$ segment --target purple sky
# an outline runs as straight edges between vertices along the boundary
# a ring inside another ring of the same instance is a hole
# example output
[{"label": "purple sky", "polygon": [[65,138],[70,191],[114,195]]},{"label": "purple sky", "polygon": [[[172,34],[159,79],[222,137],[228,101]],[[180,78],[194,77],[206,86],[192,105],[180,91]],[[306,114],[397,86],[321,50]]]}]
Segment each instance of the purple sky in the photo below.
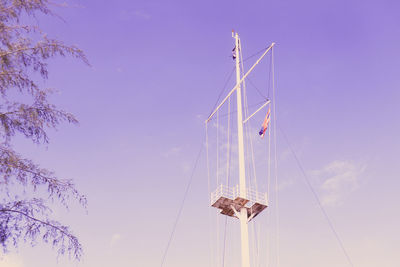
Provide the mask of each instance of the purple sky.
[{"label": "purple sky", "polygon": [[[230,33],[233,28],[240,34],[245,58],[276,41],[275,66],[277,90],[278,123],[283,128],[310,177],[347,249],[355,266],[372,267],[399,267],[400,229],[399,163],[400,137],[400,18],[398,14],[400,4],[396,1],[319,1],[315,0],[295,1],[209,1],[127,1],[73,1],[73,8],[56,9],[66,22],[53,18],[42,18],[39,23],[49,35],[77,45],[85,51],[92,67],[71,59],[57,59],[50,63],[50,78],[45,85],[61,90],[53,98],[54,102],[77,116],[80,121],[79,127],[65,125],[51,135],[51,143],[47,149],[21,141],[16,144],[19,150],[63,177],[72,177],[80,190],[89,197],[88,216],[81,208],[74,208],[68,213],[56,210],[55,215],[71,226],[80,238],[85,248],[84,260],[78,264],[61,257],[57,260],[54,251],[44,244],[34,248],[23,246],[5,257],[0,266],[13,267],[41,266],[46,267],[159,266],[193,165],[204,136],[204,120],[211,110],[234,63],[230,57],[234,44]],[[281,267],[292,266],[324,267],[347,266],[346,260],[316,205],[286,144],[278,133],[280,204]],[[205,157],[203,152],[194,181],[166,261],[165,267],[210,266],[210,228]],[[256,76],[266,81],[268,73],[265,67]],[[232,242],[237,245],[239,233],[232,231]]]}]

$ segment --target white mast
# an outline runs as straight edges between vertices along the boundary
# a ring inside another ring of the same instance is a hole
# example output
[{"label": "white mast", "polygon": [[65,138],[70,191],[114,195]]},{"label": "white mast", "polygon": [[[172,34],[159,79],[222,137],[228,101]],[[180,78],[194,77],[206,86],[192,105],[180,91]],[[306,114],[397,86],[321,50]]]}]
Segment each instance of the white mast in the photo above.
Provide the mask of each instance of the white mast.
[{"label": "white mast", "polygon": [[[238,134],[238,145],[239,167],[239,194],[241,198],[246,199],[246,181],[245,172],[244,149],[243,124],[242,108],[241,91],[240,81],[241,83],[240,72],[240,48],[238,32],[234,34],[235,42],[236,71],[237,101],[237,112]],[[240,221],[241,227],[241,237],[242,263],[242,267],[250,267],[249,245],[248,228],[248,220],[247,209],[243,206],[238,213]]]},{"label": "white mast", "polygon": [[237,106],[238,140],[239,177],[239,185],[234,187],[229,187],[220,183],[215,191],[211,193],[211,206],[219,209],[221,214],[239,219],[241,227],[241,251],[242,267],[250,267],[250,256],[248,223],[252,220],[268,206],[267,195],[246,187],[246,175],[245,168],[244,147],[243,124],[246,122],[270,102],[268,101],[254,113],[244,120],[243,119],[242,97],[241,84],[244,80],[274,45],[274,42],[267,48],[261,56],[247,72],[241,78],[240,61],[240,40],[238,34],[233,32],[231,36],[235,38],[235,47],[234,54],[236,61],[236,84],[225,98],[210,115],[205,122],[207,124],[230,96],[237,90]]}]

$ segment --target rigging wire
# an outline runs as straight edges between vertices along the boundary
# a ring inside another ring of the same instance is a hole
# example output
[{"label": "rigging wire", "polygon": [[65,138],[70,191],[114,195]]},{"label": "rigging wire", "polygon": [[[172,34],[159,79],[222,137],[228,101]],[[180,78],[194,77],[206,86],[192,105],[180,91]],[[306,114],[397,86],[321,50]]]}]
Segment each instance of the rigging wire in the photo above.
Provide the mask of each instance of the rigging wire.
[{"label": "rigging wire", "polygon": [[225,76],[228,78],[225,81],[224,85],[220,92],[216,101],[208,117],[210,117],[210,116],[215,109],[218,104],[219,101],[222,95],[225,91],[228,84],[234,72],[235,68],[236,67],[233,67],[229,75]]},{"label": "rigging wire", "polygon": [[[210,174],[209,157],[208,137],[208,123],[205,123],[206,137],[206,156],[207,174],[207,178],[208,192],[208,196],[212,195],[211,194]],[[209,231],[210,237],[209,235],[209,240],[210,244],[209,245],[211,258],[210,259],[210,266],[213,266],[212,261],[215,249],[214,251],[213,247],[214,243],[212,241],[212,231]],[[209,209],[209,225],[211,225],[212,216],[211,215],[211,209]]]},{"label": "rigging wire", "polygon": [[[268,133],[268,164],[267,187],[267,201],[269,201],[270,194],[271,190],[271,168],[271,130],[269,130]],[[271,241],[269,229],[268,227],[266,232],[267,236],[267,240],[266,238],[267,244],[267,257],[266,255],[267,263],[267,267],[270,266],[270,259],[269,255],[273,253],[269,252]],[[271,220],[270,217],[272,216],[267,216],[266,220],[266,224],[269,225]],[[268,94],[268,98],[269,96],[270,83],[270,79],[269,78],[268,85],[268,90],[267,88]],[[269,73],[271,73],[271,66],[270,64],[270,69]]]},{"label": "rigging wire", "polygon": [[[255,189],[258,193],[257,175],[256,174],[255,157],[254,152],[253,140],[250,134],[251,127],[251,123],[252,122],[248,121],[246,126],[248,139],[250,140],[251,161],[251,168],[253,172]],[[246,100],[246,107],[248,111],[248,109],[247,102]],[[248,112],[245,112],[245,113],[247,117]],[[247,98],[245,99],[247,100]]]},{"label": "rigging wire", "polygon": [[222,253],[222,265],[220,266],[225,267],[225,262],[226,246],[226,238],[227,224],[228,220],[227,222],[227,216],[225,216],[224,234],[223,252]]},{"label": "rigging wire", "polygon": [[[243,103],[244,117],[247,118],[248,116],[248,106],[247,99],[246,84],[246,80],[243,80],[242,84],[243,90],[242,89],[243,95]],[[244,71],[243,60],[241,50],[241,41],[239,44],[240,58],[240,62],[239,60],[240,66],[240,75],[242,76],[244,75]],[[244,124],[243,126],[244,130],[244,134],[245,140],[249,139],[249,133],[248,124]],[[245,158],[248,158],[249,153],[250,154],[248,145],[246,147],[245,154],[246,152]],[[249,185],[251,188],[251,172],[249,172]],[[248,167],[247,165],[246,170],[250,170],[251,168],[250,162],[248,162]]]},{"label": "rigging wire", "polygon": [[230,170],[230,156],[231,151],[230,147],[231,143],[231,139],[230,122],[230,117],[229,112],[230,114],[230,108],[231,104],[230,101],[230,97],[228,100],[228,120],[227,137],[227,168],[226,185],[229,186]]},{"label": "rigging wire", "polygon": [[[250,108],[258,106],[261,104],[265,104],[267,102],[263,101],[260,101],[262,102],[258,102],[254,104],[248,106],[248,108]],[[235,114],[237,111],[238,110],[233,110],[233,111],[228,114],[229,113],[226,113],[219,116],[222,118],[223,118],[229,115]],[[210,121],[214,120],[214,119],[214,117],[209,120]]]},{"label": "rigging wire", "polygon": [[[167,244],[165,251],[164,251],[161,263],[161,267],[164,266],[170,246],[171,244],[180,218],[191,186],[193,181],[195,171],[197,167],[201,154],[203,150],[203,141],[199,151],[187,185],[185,191],[178,213],[176,218],[169,238]],[[210,194],[210,172],[209,163],[208,156],[209,158],[208,141],[208,129],[206,123],[206,137],[207,163],[208,185],[208,190]],[[224,92],[229,81],[230,80],[235,68],[232,68],[228,78],[225,83],[212,110],[214,110],[219,100]],[[243,62],[257,55],[262,52],[268,48],[265,48],[245,59],[241,61],[243,68]],[[217,132],[218,130],[218,123],[219,117],[217,112]],[[227,220],[225,220],[225,236],[226,234],[226,228]],[[224,255],[225,253],[225,244],[226,238],[224,244]],[[228,111],[228,118],[230,114]],[[229,173],[228,175],[228,182],[229,180]],[[217,140],[218,138],[218,132],[217,134]],[[217,148],[217,154],[218,152],[218,146]],[[258,91],[258,89],[253,85]],[[218,180],[218,173],[217,178]],[[218,172],[218,166],[217,169]],[[217,160],[218,162],[218,157]],[[230,157],[229,160],[230,162]],[[229,166],[229,161],[228,164]],[[224,267],[224,262],[223,265]]]},{"label": "rigging wire", "polygon": [[264,96],[262,93],[252,81],[248,76],[247,79],[251,85],[255,88],[258,94],[266,100],[268,100],[268,97]]},{"label": "rigging wire", "polygon": [[[220,185],[219,178],[219,109],[216,114],[217,121],[216,124],[216,185],[218,186]],[[215,266],[219,266],[220,248],[219,240],[220,236],[219,221],[219,216],[217,216],[216,219],[216,237],[217,235],[216,243],[217,249],[216,247],[217,259],[217,265]]]},{"label": "rigging wire", "polygon": [[297,164],[309,189],[312,193],[322,213],[327,221],[330,228],[341,248],[350,266],[354,266],[350,257],[338,233],[335,229],[331,220],[323,206],[315,190],[311,184],[310,180],[307,175],[301,163],[289,141],[288,137],[280,126],[278,126],[289,148],[292,153]]},{"label": "rigging wire", "polygon": [[243,62],[244,62],[262,53],[267,49],[270,47],[265,47],[267,48],[264,48],[256,52],[243,60]]},{"label": "rigging wire", "polygon": [[216,133],[217,131],[216,140],[216,145],[217,149],[216,154],[216,172],[217,186],[219,186],[219,109],[216,114],[217,121],[216,124]]},{"label": "rigging wire", "polygon": [[273,64],[274,63],[273,60],[272,50],[271,53],[269,65],[268,84],[267,82],[268,86],[267,87],[267,98],[269,98],[270,94],[271,84],[271,80],[272,70]]},{"label": "rigging wire", "polygon": [[[253,142],[250,132],[251,128],[251,124],[249,120],[245,126],[247,139],[249,139],[250,143],[250,145],[249,149],[251,153],[251,159],[249,163],[249,169],[252,169],[255,188],[256,192],[258,192],[258,188],[256,172],[255,161],[254,151]],[[245,110],[244,108],[245,113],[245,117],[248,117],[248,108],[249,108],[248,104],[248,100],[246,90],[246,84],[244,79],[243,84],[244,100],[244,104]],[[244,75],[244,67],[243,63],[242,54],[241,55],[241,59],[242,75]],[[250,186],[251,184],[251,175],[250,177]]]},{"label": "rigging wire", "polygon": [[193,181],[195,171],[203,149],[203,142],[201,142],[201,146],[195,161],[195,163],[190,176],[181,204],[176,218],[168,241],[166,248],[164,252],[161,264],[161,267],[164,265],[168,251],[174,236],[178,222],[181,216],[186,199],[191,185]]},{"label": "rigging wire", "polygon": [[[230,168],[230,133],[231,135],[230,126],[230,109],[231,105],[230,98],[228,100],[228,117],[227,136],[227,160],[226,179],[226,185],[229,189]],[[226,241],[227,221],[227,216],[225,216],[224,235],[223,249],[222,260],[222,267],[225,267],[225,259],[226,245]]]},{"label": "rigging wire", "polygon": [[[208,117],[210,116],[212,112],[216,107],[222,95],[225,91],[228,84],[234,72],[235,68],[236,67],[233,67],[229,74],[226,76],[227,78],[222,89],[221,90],[215,103]],[[242,58],[241,62],[242,64],[248,60],[258,55],[263,52],[270,47],[267,47],[262,49],[248,57],[243,60]],[[266,97],[261,94],[261,96]]]},{"label": "rigging wire", "polygon": [[[258,189],[255,166],[254,153],[252,138],[252,135],[250,134],[251,128],[250,120],[244,125],[245,131],[246,139],[250,141],[250,146],[246,146],[246,153],[251,155],[250,160],[248,165],[249,175],[249,189],[252,185],[251,169],[253,172],[254,186],[257,193]],[[253,262],[256,263],[258,259],[258,251],[256,234],[255,223],[253,222],[250,228],[253,237],[253,245],[255,249],[252,254]],[[246,80],[243,80],[244,111],[245,117],[248,117],[249,112],[248,101],[246,90],[247,90],[246,84]],[[242,53],[240,55],[241,62],[240,60],[241,68],[241,74],[244,75],[244,66],[243,62]],[[260,94],[259,89],[254,86]]]},{"label": "rigging wire", "polygon": [[[246,151],[250,159],[248,167],[249,173],[249,189],[252,185],[252,178],[253,178],[253,182],[256,192],[258,192],[257,178],[256,176],[255,161],[253,143],[251,131],[252,129],[251,125],[251,121],[246,121],[248,122],[244,125],[245,129],[246,139],[250,141],[250,146],[245,146],[247,147]],[[256,265],[259,256],[257,242],[257,235],[255,227],[255,223],[254,220],[250,227],[250,230],[253,237],[253,247],[254,247],[252,255],[253,263]],[[244,103],[244,110],[245,116],[247,119],[249,112],[248,100],[247,93],[247,89],[246,84],[244,79],[243,83]],[[243,60],[241,57],[242,75],[244,75],[244,67]],[[264,98],[258,88],[253,84],[259,94]],[[250,175],[252,170],[254,176]],[[251,83],[250,79],[247,78],[250,82]]]},{"label": "rigging wire", "polygon": [[256,244],[257,240],[256,236],[255,225],[254,220],[250,227],[251,232],[253,237],[254,237],[253,240],[253,244],[252,244],[254,248],[253,251],[252,255],[253,265],[256,266],[257,259],[258,253]]},{"label": "rigging wire", "polygon": [[279,238],[280,230],[279,225],[280,221],[279,214],[279,203],[278,190],[279,192],[278,185],[278,172],[277,153],[276,132],[277,134],[276,127],[276,100],[276,92],[275,88],[274,71],[274,48],[272,48],[271,53],[272,63],[271,67],[272,77],[272,83],[273,113],[273,120],[274,136],[273,134],[274,140],[274,163],[275,185],[275,191],[276,213],[276,243],[277,263],[277,267],[281,266],[280,265],[280,242]]},{"label": "rigging wire", "polygon": [[[250,83],[256,90],[259,95],[265,99],[269,99],[270,91],[270,87],[271,71],[272,57],[270,57],[270,66],[269,79],[268,84],[267,97],[264,95],[262,93],[252,81],[248,76],[247,79]],[[263,52],[270,47],[267,47],[257,52],[243,60],[242,58],[241,60],[241,64],[249,59],[258,55]]]},{"label": "rigging wire", "polygon": [[[228,129],[229,127],[230,115],[235,112],[230,112],[230,101],[229,103],[228,113],[220,115],[218,110],[216,118],[217,136],[217,183],[218,185],[219,177],[219,129],[218,131],[219,123],[219,117],[223,117],[228,116]],[[251,147],[253,168],[249,167],[251,169],[253,169],[254,175],[254,182],[257,188],[257,182],[255,166],[254,157],[254,153],[252,141],[251,136],[249,132],[251,125],[247,124],[246,130],[247,136],[251,143]],[[226,266],[225,265],[226,237],[227,225],[227,218],[225,218],[224,240],[223,246],[222,263],[222,267]],[[218,103],[222,95],[225,91],[227,85],[232,75],[235,68],[234,67],[229,75],[229,77],[220,93],[216,102],[212,110],[214,110]],[[241,67],[241,71],[244,71],[243,62],[263,52],[269,48],[266,48],[254,54],[244,60],[242,54],[240,59]],[[244,100],[245,111],[244,109],[246,115],[248,112],[248,108],[264,103],[265,101],[249,106],[246,96]],[[208,180],[209,192],[210,190],[210,179],[208,153],[208,132],[207,134],[207,158]],[[219,238],[219,221],[217,217],[217,251],[220,251]],[[249,80],[258,93],[262,98],[267,99],[261,92],[254,83]],[[255,263],[260,261],[259,256],[260,254],[258,250],[256,255],[254,252],[253,259]],[[254,247],[259,250],[260,246],[260,239],[255,240]],[[229,184],[229,165],[230,157],[227,160],[227,179]],[[257,233],[256,225],[252,228],[254,235]],[[228,155],[230,155],[229,151],[229,128],[228,130]],[[243,81],[244,93],[246,90],[245,81]],[[221,261],[217,258],[217,267]],[[269,87],[268,89],[268,95],[269,93]],[[206,131],[207,133],[207,126]]]}]

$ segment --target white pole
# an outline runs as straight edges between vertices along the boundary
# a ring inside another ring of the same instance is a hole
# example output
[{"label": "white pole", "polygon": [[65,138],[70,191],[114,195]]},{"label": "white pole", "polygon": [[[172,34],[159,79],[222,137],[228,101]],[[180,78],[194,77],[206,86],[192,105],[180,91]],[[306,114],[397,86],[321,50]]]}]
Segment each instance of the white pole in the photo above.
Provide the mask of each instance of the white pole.
[{"label": "white pole", "polygon": [[239,189],[240,189],[239,193],[242,198],[246,198],[246,192],[245,173],[244,150],[243,124],[242,105],[242,101],[240,81],[241,80],[240,75],[240,70],[239,59],[240,61],[239,52],[239,37],[237,33],[235,33],[235,41],[236,49],[235,47],[236,65],[236,69],[237,91],[237,112],[238,134],[238,144],[239,166],[239,180],[240,178]]},{"label": "white pole", "polygon": [[239,216],[241,228],[241,236],[242,256],[242,267],[250,267],[250,261],[249,242],[248,222],[247,209],[243,207],[240,211],[240,216]]},{"label": "white pole", "polygon": [[270,103],[270,100],[266,100],[268,101],[265,103],[252,114],[246,119],[242,122],[245,123],[257,113],[264,107]]},{"label": "white pole", "polygon": [[[239,48],[240,48],[239,41],[239,37],[237,33],[235,33],[235,45],[236,67],[236,76],[237,98],[237,111],[238,133],[238,144],[239,166],[239,193],[240,197],[246,199],[246,188],[245,173],[244,150],[243,125],[242,107],[241,92],[240,82],[241,84],[240,70],[239,59],[240,61]],[[242,267],[250,267],[249,245],[248,230],[248,223],[247,210],[244,206],[240,211],[240,216],[239,216],[241,227],[241,237],[242,259]]]}]

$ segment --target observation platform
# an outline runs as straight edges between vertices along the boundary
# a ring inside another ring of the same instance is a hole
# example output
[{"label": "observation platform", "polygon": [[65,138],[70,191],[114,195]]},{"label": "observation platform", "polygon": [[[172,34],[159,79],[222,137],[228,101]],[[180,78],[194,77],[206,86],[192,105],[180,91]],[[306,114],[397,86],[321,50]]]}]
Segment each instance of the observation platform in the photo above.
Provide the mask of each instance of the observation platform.
[{"label": "observation platform", "polygon": [[268,205],[267,194],[260,193],[250,188],[247,188],[245,196],[246,198],[240,197],[239,186],[233,187],[229,187],[221,184],[211,195],[211,206],[217,208],[221,210],[221,214],[237,218],[233,209],[232,210],[232,205],[238,212],[243,208],[247,208],[247,217],[251,220],[264,210]]}]

